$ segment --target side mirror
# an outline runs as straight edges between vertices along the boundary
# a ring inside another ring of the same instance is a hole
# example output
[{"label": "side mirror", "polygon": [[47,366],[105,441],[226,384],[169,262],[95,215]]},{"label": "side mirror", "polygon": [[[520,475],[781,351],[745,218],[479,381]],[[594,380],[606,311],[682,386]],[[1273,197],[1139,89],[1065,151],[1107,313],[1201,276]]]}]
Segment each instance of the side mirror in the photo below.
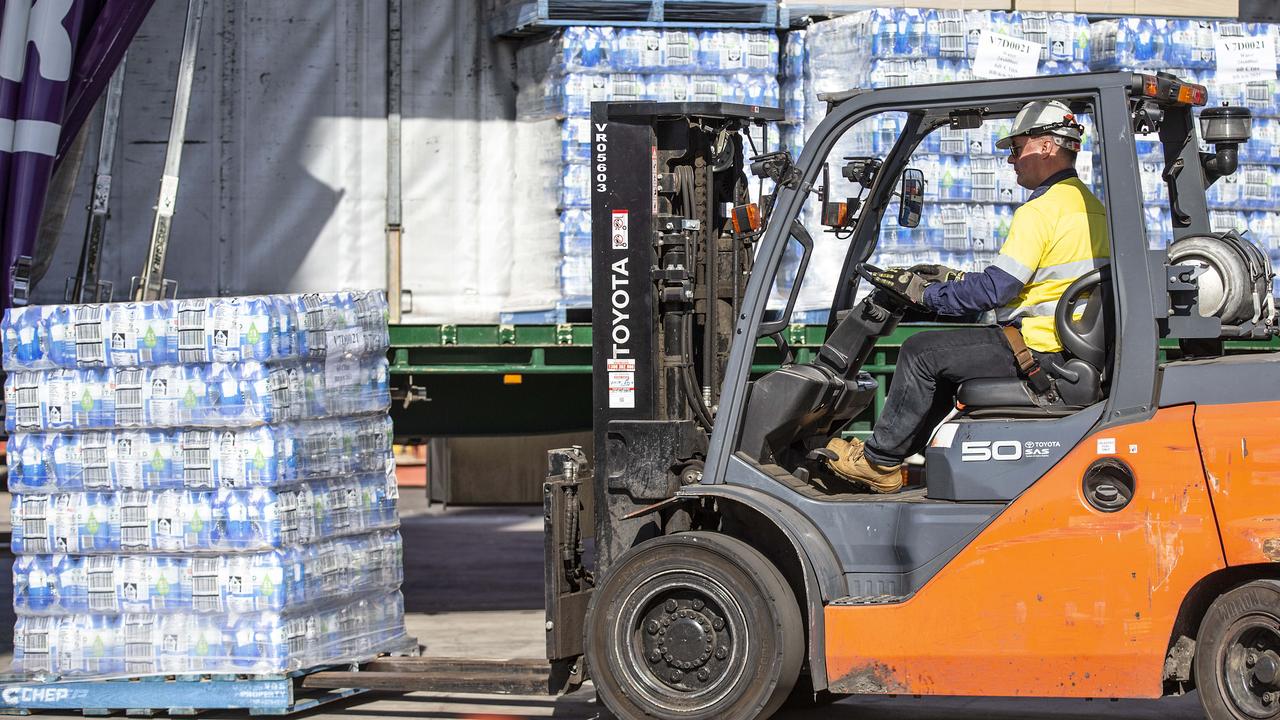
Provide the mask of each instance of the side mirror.
[{"label": "side mirror", "polygon": [[898,217],[899,226],[910,228],[916,228],[920,224],[924,202],[925,179],[922,170],[908,168],[903,171],[900,192],[900,207]]}]

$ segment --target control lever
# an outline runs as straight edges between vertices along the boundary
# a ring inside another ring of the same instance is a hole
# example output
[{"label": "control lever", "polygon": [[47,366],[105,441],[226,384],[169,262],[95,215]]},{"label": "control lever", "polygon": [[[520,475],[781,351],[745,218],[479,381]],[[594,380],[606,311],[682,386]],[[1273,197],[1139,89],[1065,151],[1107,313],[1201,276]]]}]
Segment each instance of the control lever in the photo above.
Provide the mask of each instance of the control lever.
[{"label": "control lever", "polygon": [[1080,378],[1079,373],[1068,369],[1057,363],[1050,361],[1048,364],[1053,371],[1051,374],[1072,384],[1078,383]]}]

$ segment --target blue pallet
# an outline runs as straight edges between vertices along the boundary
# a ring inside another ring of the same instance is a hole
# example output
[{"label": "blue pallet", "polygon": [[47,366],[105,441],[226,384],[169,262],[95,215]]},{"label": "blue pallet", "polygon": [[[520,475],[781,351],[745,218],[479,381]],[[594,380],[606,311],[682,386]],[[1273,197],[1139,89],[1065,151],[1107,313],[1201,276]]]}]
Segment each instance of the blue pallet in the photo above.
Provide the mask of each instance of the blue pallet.
[{"label": "blue pallet", "polygon": [[558,324],[563,322],[564,312],[557,308],[512,312],[501,312],[499,320],[501,324],[518,325],[535,325]]},{"label": "blue pallet", "polygon": [[316,669],[276,676],[200,675],[169,677],[49,682],[21,681],[0,676],[0,714],[23,715],[42,710],[75,710],[87,716],[105,715],[124,710],[128,715],[162,713],[170,715],[193,715],[210,710],[248,710],[250,715],[287,715],[308,710],[365,692],[361,689],[321,690],[300,691],[296,684],[302,676],[325,668]]},{"label": "blue pallet", "polygon": [[830,313],[829,308],[821,308],[823,309],[799,310],[794,311],[791,320],[791,324],[819,325],[823,325],[827,324]]},{"label": "blue pallet", "polygon": [[778,27],[778,9],[775,0],[517,0],[496,14],[489,26],[494,36],[529,36],[572,25],[600,25],[618,27],[673,27],[774,29]]},{"label": "blue pallet", "polygon": [[546,309],[500,313],[500,323],[514,325],[538,325],[572,323],[590,323],[591,301],[590,297],[567,296],[553,308]]}]

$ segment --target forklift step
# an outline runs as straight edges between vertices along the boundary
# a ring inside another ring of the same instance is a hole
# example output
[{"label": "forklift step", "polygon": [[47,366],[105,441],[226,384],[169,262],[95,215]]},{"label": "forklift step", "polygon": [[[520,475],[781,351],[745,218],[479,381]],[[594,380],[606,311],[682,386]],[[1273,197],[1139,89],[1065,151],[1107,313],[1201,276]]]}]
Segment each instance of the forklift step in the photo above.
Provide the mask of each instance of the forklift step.
[{"label": "forklift step", "polygon": [[833,600],[830,604],[842,606],[871,605],[880,605],[895,604],[904,602],[913,597],[913,593],[906,595],[884,595],[862,596],[849,596]]},{"label": "forklift step", "polygon": [[[925,487],[908,487],[896,493],[886,494],[874,493],[842,481],[832,483],[824,488],[804,481],[797,477],[786,469],[771,463],[757,466],[771,477],[804,496],[819,500],[834,502],[929,502]],[[748,457],[743,453],[739,453],[739,457]]]}]

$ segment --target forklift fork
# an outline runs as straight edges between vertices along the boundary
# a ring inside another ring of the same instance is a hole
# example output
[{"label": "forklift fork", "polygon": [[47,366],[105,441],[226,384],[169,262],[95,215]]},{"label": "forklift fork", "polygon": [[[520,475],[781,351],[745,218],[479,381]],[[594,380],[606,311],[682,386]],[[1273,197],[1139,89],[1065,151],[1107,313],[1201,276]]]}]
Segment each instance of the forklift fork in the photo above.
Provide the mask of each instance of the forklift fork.
[{"label": "forklift fork", "polygon": [[581,534],[581,518],[584,508],[580,493],[581,479],[592,476],[581,446],[548,451],[548,478],[544,486],[544,554],[547,659],[552,663],[548,691],[554,694],[573,690],[585,681],[585,664],[582,660],[584,631],[588,604],[594,585],[594,579],[583,563],[584,547]]}]

